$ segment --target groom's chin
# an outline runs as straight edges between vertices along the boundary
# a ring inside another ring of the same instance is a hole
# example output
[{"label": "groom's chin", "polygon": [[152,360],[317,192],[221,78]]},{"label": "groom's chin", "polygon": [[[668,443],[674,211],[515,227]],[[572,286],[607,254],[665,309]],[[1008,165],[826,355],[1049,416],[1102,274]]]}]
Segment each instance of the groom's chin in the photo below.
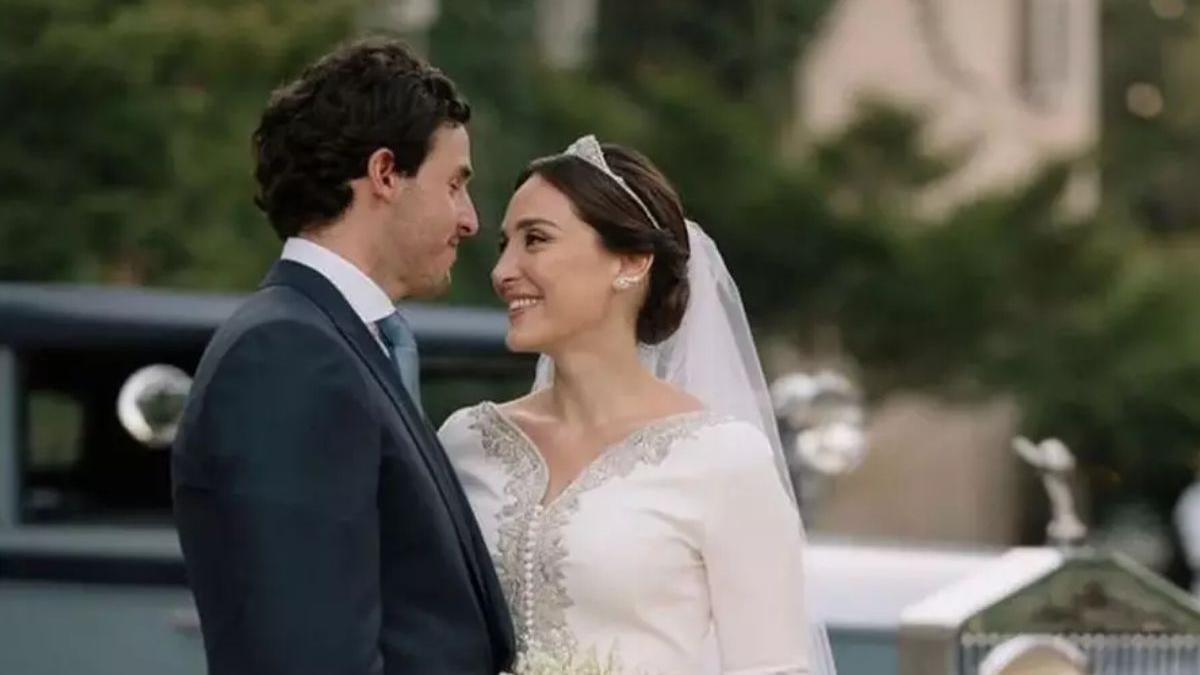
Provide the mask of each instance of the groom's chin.
[{"label": "groom's chin", "polygon": [[452,285],[452,270],[447,270],[440,280],[435,283],[432,292],[434,297],[440,297],[447,294],[450,290]]},{"label": "groom's chin", "polygon": [[444,276],[439,279],[432,279],[417,292],[412,294],[412,299],[421,300],[430,300],[439,298],[445,296],[449,291],[451,287],[451,273],[447,272]]}]

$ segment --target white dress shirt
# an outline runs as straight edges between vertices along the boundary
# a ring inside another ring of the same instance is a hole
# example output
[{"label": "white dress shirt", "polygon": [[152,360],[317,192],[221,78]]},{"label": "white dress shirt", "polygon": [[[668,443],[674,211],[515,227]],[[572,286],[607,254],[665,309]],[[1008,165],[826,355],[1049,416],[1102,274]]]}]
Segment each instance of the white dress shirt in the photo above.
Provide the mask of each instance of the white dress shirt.
[{"label": "white dress shirt", "polygon": [[357,316],[362,320],[384,353],[390,357],[389,351],[382,340],[376,322],[393,313],[396,308],[382,288],[356,266],[334,252],[311,241],[297,237],[287,238],[280,259],[296,262],[314,270],[331,282],[348,303]]}]

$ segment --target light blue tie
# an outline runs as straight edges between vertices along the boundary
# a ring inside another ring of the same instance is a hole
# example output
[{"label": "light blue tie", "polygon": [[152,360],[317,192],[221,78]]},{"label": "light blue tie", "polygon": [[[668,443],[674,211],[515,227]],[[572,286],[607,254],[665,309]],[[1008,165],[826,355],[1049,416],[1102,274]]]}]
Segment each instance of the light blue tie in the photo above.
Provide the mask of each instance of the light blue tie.
[{"label": "light blue tie", "polygon": [[399,312],[394,312],[376,323],[382,339],[392,357],[393,362],[399,373],[402,382],[418,410],[422,410],[419,379],[419,355],[415,337],[411,329]]}]

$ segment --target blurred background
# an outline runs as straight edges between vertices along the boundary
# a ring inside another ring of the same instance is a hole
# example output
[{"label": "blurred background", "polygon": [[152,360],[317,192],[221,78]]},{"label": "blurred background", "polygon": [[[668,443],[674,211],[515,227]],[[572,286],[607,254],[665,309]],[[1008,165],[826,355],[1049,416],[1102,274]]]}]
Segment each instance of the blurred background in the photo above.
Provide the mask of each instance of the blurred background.
[{"label": "blurred background", "polygon": [[1048,505],[1035,478],[1010,451],[1012,436],[1060,437],[1080,458],[1077,491],[1095,540],[1126,552],[1185,587],[1192,581],[1174,511],[1200,460],[1200,132],[1200,9],[1188,0],[451,0],[0,0],[0,279],[240,292],[254,288],[280,247],[253,203],[249,137],[270,91],[340,41],[372,31],[403,35],[457,82],[475,108],[471,127],[482,234],[462,250],[450,303],[495,306],[487,275],[495,258],[495,231],[520,167],[587,132],[640,149],[660,165],[678,187],[690,215],[716,238],[740,287],[771,378],[797,372],[838,374],[861,396],[866,453],[811,486],[808,526],[823,537],[929,546],[997,547],[1044,542]]}]

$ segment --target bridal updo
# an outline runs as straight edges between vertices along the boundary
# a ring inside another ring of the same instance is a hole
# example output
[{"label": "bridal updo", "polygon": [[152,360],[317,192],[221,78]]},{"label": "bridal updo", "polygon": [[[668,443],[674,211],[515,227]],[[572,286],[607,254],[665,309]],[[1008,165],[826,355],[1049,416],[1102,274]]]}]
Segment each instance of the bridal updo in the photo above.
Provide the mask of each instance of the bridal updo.
[{"label": "bridal updo", "polygon": [[605,248],[615,254],[654,254],[646,297],[638,315],[636,330],[638,342],[655,345],[671,336],[679,327],[687,305],[689,294],[687,271],[689,244],[682,204],[675,190],[666,177],[643,154],[619,145],[606,143],[601,146],[608,165],[640,198],[662,229],[656,228],[639,206],[613,179],[578,157],[560,154],[533,160],[516,181],[517,189],[535,174],[552,185],[567,197],[577,215],[597,231]]}]

